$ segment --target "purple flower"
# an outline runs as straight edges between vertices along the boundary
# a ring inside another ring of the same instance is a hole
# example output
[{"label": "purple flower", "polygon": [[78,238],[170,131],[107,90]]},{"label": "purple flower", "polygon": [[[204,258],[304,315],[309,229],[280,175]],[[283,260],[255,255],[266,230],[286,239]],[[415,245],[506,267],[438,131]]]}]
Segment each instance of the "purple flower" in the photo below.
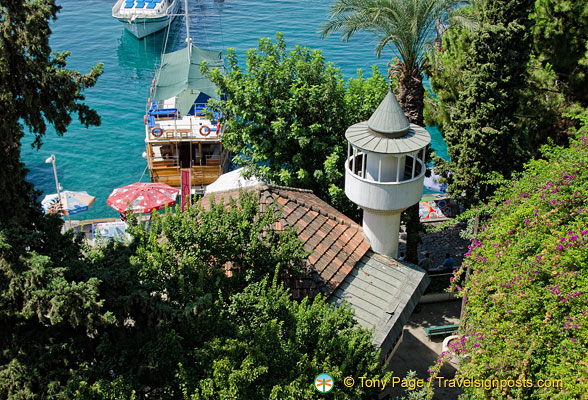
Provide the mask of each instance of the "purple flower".
[{"label": "purple flower", "polygon": [[558,251],[563,251],[564,248],[563,245],[559,244],[561,245],[557,245],[556,248]]}]

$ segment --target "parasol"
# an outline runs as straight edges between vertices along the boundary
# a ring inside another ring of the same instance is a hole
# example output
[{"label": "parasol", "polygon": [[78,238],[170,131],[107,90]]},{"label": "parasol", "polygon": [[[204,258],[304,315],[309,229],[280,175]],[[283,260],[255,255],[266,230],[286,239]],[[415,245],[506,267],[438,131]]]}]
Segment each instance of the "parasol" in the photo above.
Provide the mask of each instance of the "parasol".
[{"label": "parasol", "polygon": [[46,214],[52,214],[59,213],[61,209],[65,215],[73,215],[82,212],[87,211],[91,205],[95,201],[95,197],[90,195],[85,191],[66,191],[68,190],[60,192],[61,203],[61,207],[60,207],[57,194],[50,194],[45,196],[41,203],[41,204]]},{"label": "parasol", "polygon": [[143,183],[139,182],[114,189],[107,199],[107,204],[121,213],[125,213],[129,207],[134,214],[150,213],[156,210],[175,205],[176,200],[179,190],[163,183]]}]

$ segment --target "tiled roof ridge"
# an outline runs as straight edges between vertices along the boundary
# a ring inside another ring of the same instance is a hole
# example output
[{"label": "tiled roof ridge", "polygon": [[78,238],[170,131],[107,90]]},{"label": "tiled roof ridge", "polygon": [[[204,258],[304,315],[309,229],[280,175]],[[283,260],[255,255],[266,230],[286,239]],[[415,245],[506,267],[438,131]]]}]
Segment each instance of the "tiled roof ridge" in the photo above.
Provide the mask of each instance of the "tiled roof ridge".
[{"label": "tiled roof ridge", "polygon": [[256,185],[248,187],[241,187],[219,191],[209,194],[222,194],[232,192],[236,192],[242,189],[245,190],[254,190],[259,193],[267,190],[271,192],[274,192],[280,196],[292,201],[299,205],[303,206],[329,218],[339,223],[361,232],[363,231],[362,226],[356,223],[348,221],[321,208],[315,205],[306,203],[305,201],[297,197],[289,195],[286,191],[292,191],[296,192],[314,194],[312,190],[264,183],[260,183]]},{"label": "tiled roof ridge", "polygon": [[294,191],[306,193],[314,194],[312,190],[308,189],[304,189],[285,186],[273,185],[267,185],[267,184],[260,188],[260,191],[265,190],[269,190],[270,192],[274,189],[278,189],[276,191],[279,196],[284,197],[298,204],[327,217],[335,221],[340,224],[347,226],[361,232],[363,228],[358,224],[354,222],[350,222],[321,208],[316,206],[312,204],[308,204],[303,200],[297,197],[288,195],[288,193],[284,192],[285,190],[290,191]]},{"label": "tiled roof ridge", "polygon": [[231,193],[239,192],[241,189],[246,191],[253,190],[259,193],[265,190],[280,189],[295,191],[313,194],[313,190],[278,185],[263,183],[259,183],[251,186],[240,186],[237,188],[232,188],[221,190],[216,191],[208,193],[204,193],[203,197],[207,197],[213,195]]}]

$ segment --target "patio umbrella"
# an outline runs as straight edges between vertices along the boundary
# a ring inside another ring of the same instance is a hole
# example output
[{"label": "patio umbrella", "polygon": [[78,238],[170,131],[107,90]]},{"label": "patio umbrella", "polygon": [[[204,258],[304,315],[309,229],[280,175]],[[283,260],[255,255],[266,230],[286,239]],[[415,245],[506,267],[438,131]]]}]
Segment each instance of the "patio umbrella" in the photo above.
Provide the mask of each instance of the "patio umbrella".
[{"label": "patio umbrella", "polygon": [[143,183],[139,182],[122,187],[114,189],[107,199],[107,204],[121,213],[125,213],[129,206],[134,214],[150,213],[155,210],[159,210],[175,204],[179,190],[163,183]]},{"label": "patio umbrella", "polygon": [[[61,208],[65,215],[73,215],[82,212],[87,211],[91,205],[95,201],[95,197],[90,195],[85,191],[66,191],[68,190],[60,192],[61,200]],[[58,194],[50,194],[45,196],[41,203],[45,213],[50,214],[60,213],[58,198]]]}]

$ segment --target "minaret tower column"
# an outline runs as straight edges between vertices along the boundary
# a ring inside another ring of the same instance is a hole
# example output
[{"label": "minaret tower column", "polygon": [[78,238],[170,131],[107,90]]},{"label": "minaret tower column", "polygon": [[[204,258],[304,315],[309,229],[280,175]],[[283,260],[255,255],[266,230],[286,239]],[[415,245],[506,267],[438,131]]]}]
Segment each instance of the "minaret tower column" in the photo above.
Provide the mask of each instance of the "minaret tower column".
[{"label": "minaret tower column", "polygon": [[348,128],[345,135],[348,142],[348,153],[345,165],[345,191],[348,198],[363,209],[363,231],[374,252],[395,258],[397,258],[401,212],[419,201],[422,196],[425,173],[425,157],[426,147],[430,142],[430,136],[424,128],[409,123],[393,93],[390,90],[368,121],[358,123]]}]

